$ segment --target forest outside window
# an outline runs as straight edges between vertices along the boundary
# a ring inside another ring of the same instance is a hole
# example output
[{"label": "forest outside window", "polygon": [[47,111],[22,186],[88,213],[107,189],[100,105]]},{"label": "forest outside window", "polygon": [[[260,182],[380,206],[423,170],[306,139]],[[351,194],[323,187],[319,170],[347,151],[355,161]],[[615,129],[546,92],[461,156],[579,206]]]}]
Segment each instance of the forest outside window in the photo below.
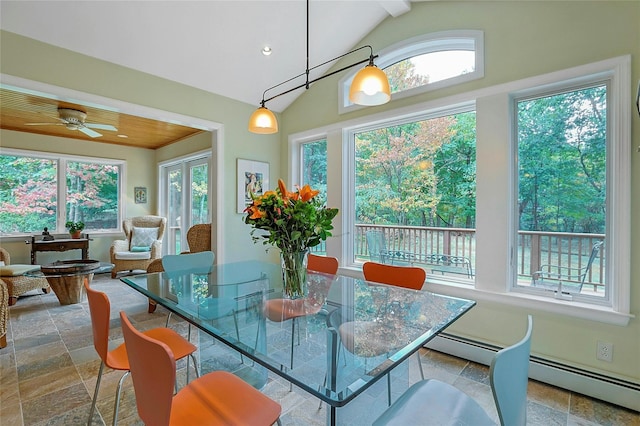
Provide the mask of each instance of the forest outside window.
[{"label": "forest outside window", "polygon": [[85,223],[85,232],[100,232],[117,231],[121,220],[121,192],[124,162],[117,160],[110,160],[58,155],[19,150],[3,149],[0,159],[0,221],[0,236],[15,236],[29,234],[40,234],[46,226],[50,233],[66,234],[65,223],[71,221]]}]

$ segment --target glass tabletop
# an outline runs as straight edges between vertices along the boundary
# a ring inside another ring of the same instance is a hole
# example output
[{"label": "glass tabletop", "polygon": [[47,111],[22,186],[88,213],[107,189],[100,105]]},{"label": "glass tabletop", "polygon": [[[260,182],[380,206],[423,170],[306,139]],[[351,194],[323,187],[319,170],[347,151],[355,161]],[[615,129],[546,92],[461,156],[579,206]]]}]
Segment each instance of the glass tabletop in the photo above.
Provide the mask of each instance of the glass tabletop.
[{"label": "glass tabletop", "polygon": [[[308,296],[301,300],[282,302],[282,275],[280,265],[253,261],[213,265],[206,270],[153,273],[120,278],[125,283],[257,363],[334,407],[343,406],[380,379],[475,305],[474,301],[369,282],[341,275],[329,275],[309,271],[307,275]],[[291,317],[296,316],[297,329],[292,339]],[[275,320],[272,310],[275,305],[282,321]],[[350,354],[349,362],[343,362],[346,353]]]}]

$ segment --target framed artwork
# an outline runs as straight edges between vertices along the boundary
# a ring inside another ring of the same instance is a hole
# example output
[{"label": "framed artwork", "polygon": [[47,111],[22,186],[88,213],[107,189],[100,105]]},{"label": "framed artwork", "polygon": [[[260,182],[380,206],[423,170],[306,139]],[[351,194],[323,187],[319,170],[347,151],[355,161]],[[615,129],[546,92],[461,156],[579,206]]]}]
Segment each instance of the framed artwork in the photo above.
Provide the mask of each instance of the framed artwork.
[{"label": "framed artwork", "polygon": [[269,163],[237,158],[237,213],[242,214],[247,205],[252,203],[251,192],[255,195],[261,195],[269,189]]},{"label": "framed artwork", "polygon": [[146,204],[147,202],[147,188],[145,187],[134,187],[134,191],[135,203],[138,204]]}]

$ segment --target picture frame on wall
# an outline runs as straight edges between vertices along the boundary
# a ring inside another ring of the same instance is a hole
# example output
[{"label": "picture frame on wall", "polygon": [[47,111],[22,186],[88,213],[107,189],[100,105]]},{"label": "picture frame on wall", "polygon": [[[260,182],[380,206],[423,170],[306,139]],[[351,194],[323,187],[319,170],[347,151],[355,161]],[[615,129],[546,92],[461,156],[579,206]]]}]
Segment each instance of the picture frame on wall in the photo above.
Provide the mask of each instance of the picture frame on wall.
[{"label": "picture frame on wall", "polygon": [[251,192],[255,195],[263,195],[269,188],[269,163],[258,161],[237,158],[237,213],[242,214],[247,206],[252,203]]},{"label": "picture frame on wall", "polygon": [[138,204],[146,204],[147,202],[147,188],[145,187],[134,187],[134,193],[135,203]]}]

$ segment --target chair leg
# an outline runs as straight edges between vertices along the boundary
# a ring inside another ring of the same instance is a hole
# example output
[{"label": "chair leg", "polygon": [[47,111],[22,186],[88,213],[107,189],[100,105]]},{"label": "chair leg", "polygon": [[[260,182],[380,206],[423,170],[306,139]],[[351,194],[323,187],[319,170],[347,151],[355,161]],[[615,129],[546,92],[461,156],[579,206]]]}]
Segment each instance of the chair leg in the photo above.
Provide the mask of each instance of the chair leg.
[{"label": "chair leg", "polygon": [[[236,332],[236,337],[239,343],[240,341],[239,329],[235,309],[232,314],[234,320],[234,324]],[[244,363],[244,359],[242,353],[240,353],[241,361],[241,363]],[[256,348],[257,346],[257,336],[256,338]]]},{"label": "chair leg", "polygon": [[424,376],[423,369],[420,357],[419,351],[417,351],[416,354],[417,359],[420,372],[422,380],[424,380]]},{"label": "chair leg", "polygon": [[104,363],[105,362],[101,361],[98,374],[91,407],[90,409],[89,416],[87,424],[89,426],[91,425],[93,414],[94,413],[97,400],[97,396],[98,394],[101,381],[101,379],[104,367]]},{"label": "chair leg", "polygon": [[[297,318],[293,318],[292,321],[292,328],[291,332],[292,336],[291,340],[290,361],[290,370],[293,370],[293,361],[294,363],[293,354],[294,350],[295,330],[296,326],[295,328]],[[290,381],[290,388],[289,390],[291,393],[292,389],[292,384]],[[299,343],[299,334],[298,336],[298,345]]]},{"label": "chair leg", "polygon": [[115,426],[117,425],[117,421],[119,409],[119,405],[122,387],[122,385],[125,379],[130,373],[130,371],[126,371],[123,375],[119,381],[116,393],[115,401],[114,406],[114,413],[113,418],[112,425]]}]

